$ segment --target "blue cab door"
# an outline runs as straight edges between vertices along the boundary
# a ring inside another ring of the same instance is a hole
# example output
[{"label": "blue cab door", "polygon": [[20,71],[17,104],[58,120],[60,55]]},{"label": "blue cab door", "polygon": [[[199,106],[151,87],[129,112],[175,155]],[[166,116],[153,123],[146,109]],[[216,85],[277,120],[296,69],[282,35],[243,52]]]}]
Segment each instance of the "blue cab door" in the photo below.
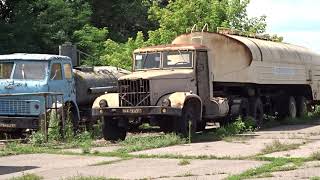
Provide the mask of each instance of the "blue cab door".
[{"label": "blue cab door", "polygon": [[48,85],[49,87],[49,92],[53,92],[60,93],[64,94],[64,101],[71,101],[75,102],[75,98],[74,81],[72,76],[72,72],[71,65],[68,61],[59,60],[61,61],[51,61],[50,66]]}]

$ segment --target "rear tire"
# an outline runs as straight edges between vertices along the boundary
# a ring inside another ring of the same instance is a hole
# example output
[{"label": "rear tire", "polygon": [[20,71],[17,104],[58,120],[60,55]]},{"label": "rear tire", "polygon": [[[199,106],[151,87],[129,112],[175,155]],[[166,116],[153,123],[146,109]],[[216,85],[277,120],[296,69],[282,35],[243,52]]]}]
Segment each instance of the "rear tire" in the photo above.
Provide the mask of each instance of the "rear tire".
[{"label": "rear tire", "polygon": [[276,102],[276,110],[278,114],[278,118],[281,120],[284,120],[286,118],[295,118],[297,115],[297,105],[294,97],[292,96],[288,96],[286,97],[279,97],[279,98]]},{"label": "rear tire", "polygon": [[250,108],[249,115],[254,121],[256,127],[259,128],[262,126],[264,118],[264,113],[263,104],[260,98],[258,97],[253,97],[249,99],[249,106]]},{"label": "rear tire", "polygon": [[297,107],[295,99],[293,96],[290,96],[288,102],[288,117],[291,118],[296,118],[297,114]]},{"label": "rear tire", "polygon": [[127,129],[124,127],[120,127],[118,124],[119,119],[115,119],[109,118],[110,119],[104,118],[103,120],[102,131],[104,139],[107,140],[114,142],[115,141],[121,140],[125,140],[127,132]]},{"label": "rear tire", "polygon": [[297,116],[299,117],[303,117],[307,115],[308,113],[308,104],[307,100],[304,96],[300,96],[296,98],[297,102],[296,100],[297,110]]}]

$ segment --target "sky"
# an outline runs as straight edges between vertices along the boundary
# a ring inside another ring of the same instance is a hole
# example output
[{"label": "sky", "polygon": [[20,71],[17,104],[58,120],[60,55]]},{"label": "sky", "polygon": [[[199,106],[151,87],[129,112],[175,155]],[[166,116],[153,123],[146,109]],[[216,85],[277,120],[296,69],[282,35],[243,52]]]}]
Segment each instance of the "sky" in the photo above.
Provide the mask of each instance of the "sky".
[{"label": "sky", "polygon": [[276,34],[284,37],[284,42],[286,42],[306,47],[320,53],[320,0],[251,0],[247,10],[250,17],[265,15],[267,16],[267,33],[272,34]]}]

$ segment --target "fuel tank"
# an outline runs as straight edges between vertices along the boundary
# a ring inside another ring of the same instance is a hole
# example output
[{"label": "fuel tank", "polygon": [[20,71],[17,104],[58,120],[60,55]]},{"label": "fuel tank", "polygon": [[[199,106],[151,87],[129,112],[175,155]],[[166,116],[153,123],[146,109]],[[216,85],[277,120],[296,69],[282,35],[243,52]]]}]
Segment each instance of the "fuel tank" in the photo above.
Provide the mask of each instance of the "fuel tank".
[{"label": "fuel tank", "polygon": [[94,100],[98,97],[102,95],[106,92],[118,92],[118,78],[122,76],[130,74],[130,71],[115,67],[111,66],[100,66],[98,67],[77,67],[73,69],[75,80],[76,94],[77,102],[79,106],[91,106]]}]

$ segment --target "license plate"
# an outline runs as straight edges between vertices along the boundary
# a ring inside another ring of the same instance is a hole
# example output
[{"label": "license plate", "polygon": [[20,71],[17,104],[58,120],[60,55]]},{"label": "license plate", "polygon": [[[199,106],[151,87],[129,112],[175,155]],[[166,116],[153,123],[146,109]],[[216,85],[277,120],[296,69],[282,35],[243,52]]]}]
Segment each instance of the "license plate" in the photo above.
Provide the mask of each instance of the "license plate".
[{"label": "license plate", "polygon": [[124,113],[128,113],[137,114],[142,113],[142,109],[123,109],[122,112]]},{"label": "license plate", "polygon": [[16,126],[16,124],[8,124],[0,123],[0,127],[3,128],[15,128]]}]

